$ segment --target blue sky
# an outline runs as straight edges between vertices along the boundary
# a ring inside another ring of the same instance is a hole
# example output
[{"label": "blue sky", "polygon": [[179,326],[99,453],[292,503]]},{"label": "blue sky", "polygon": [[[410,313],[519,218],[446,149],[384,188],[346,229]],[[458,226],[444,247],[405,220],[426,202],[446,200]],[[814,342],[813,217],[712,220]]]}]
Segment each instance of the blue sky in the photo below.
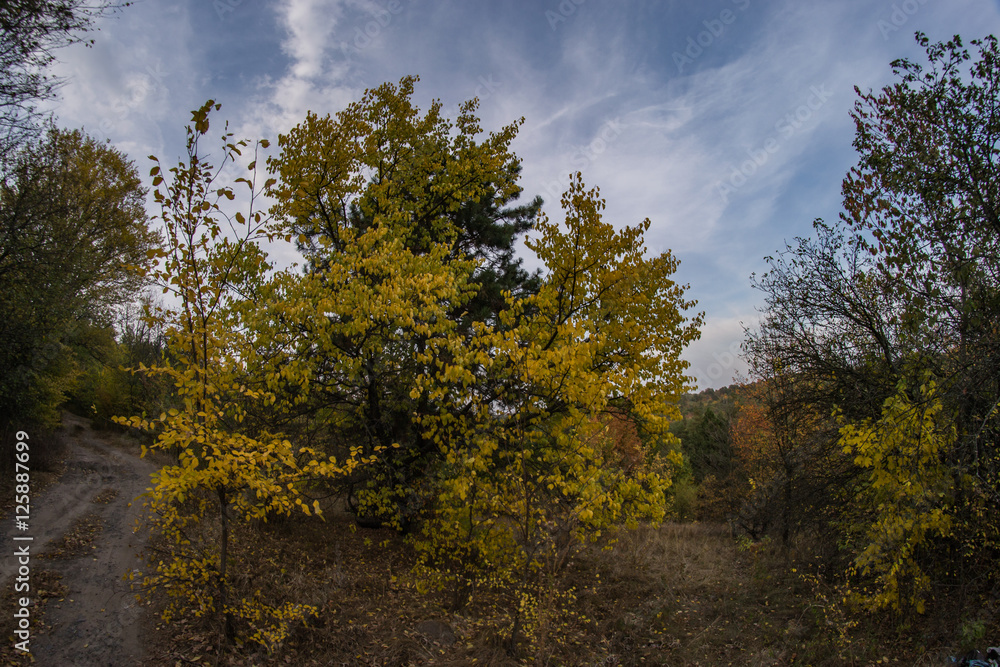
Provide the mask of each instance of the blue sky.
[{"label": "blue sky", "polygon": [[921,57],[912,35],[921,29],[935,42],[959,34],[967,40],[1000,32],[1000,6],[992,0],[716,0],[696,1],[500,0],[475,2],[406,0],[140,0],[113,17],[101,21],[92,49],[75,46],[60,51],[55,73],[69,78],[53,108],[60,125],[82,128],[127,152],[145,174],[150,153],[171,165],[183,155],[184,127],[192,110],[213,97],[239,137],[274,139],[313,112],[334,114],[371,87],[412,74],[420,75],[414,99],[423,110],[438,98],[452,117],[461,101],[478,95],[484,130],[496,130],[522,116],[526,120],[512,148],[522,158],[524,197],[543,196],[550,217],[561,219],[558,200],[570,172],[581,171],[588,186],[599,186],[607,202],[605,219],[620,227],[650,217],[649,252],[671,249],[682,262],[678,275],[707,316],[702,338],[685,353],[700,388],[725,386],[744,366],[737,357],[744,326],[753,326],[763,297],[751,288],[749,276],[767,269],[763,259],[797,236],[809,235],[813,218],[835,219],[840,210],[840,181],[856,160],[852,147],[854,87],[877,89],[894,81],[889,63],[897,57]]}]

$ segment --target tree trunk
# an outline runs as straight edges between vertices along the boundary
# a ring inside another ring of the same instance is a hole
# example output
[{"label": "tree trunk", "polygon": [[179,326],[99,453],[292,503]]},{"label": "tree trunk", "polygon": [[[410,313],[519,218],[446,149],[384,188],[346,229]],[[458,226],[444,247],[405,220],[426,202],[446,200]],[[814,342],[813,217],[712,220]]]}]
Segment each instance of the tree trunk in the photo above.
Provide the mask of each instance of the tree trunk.
[{"label": "tree trunk", "polygon": [[228,499],[225,487],[217,487],[217,493],[220,504],[221,534],[220,543],[219,588],[218,594],[219,608],[223,618],[223,640],[226,644],[233,639],[235,634],[232,615],[228,608],[228,590],[227,571],[229,531],[227,509]]}]

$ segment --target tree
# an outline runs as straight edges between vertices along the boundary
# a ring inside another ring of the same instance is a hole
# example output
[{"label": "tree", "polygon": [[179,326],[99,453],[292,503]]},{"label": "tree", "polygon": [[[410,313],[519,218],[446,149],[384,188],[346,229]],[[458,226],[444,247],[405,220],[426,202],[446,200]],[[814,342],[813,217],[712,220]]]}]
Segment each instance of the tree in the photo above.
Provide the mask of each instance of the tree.
[{"label": "tree", "polygon": [[[158,434],[154,447],[175,452],[178,462],[157,474],[150,502],[170,548],[145,581],[168,590],[197,615],[219,615],[227,632],[249,626],[252,638],[265,644],[283,636],[290,623],[311,613],[307,605],[268,605],[262,592],[246,596],[233,591],[231,569],[241,561],[230,527],[240,519],[320,509],[308,496],[321,483],[343,491],[361,519],[400,527],[410,518],[423,523],[416,537],[424,582],[453,582],[458,603],[482,581],[511,586],[519,600],[534,604],[543,575],[557,571],[582,540],[617,526],[664,518],[676,450],[660,456],[644,443],[657,439],[676,445],[666,430],[686,381],[680,352],[698,333],[702,315],[687,319],[686,287],[671,280],[678,262],[669,252],[648,258],[642,241],[650,220],[618,232],[600,217],[605,203],[577,177],[563,200],[567,231],[540,216],[529,244],[548,268],[537,289],[505,290],[503,304],[481,322],[467,317],[464,309],[480,292],[475,253],[455,246],[462,237],[452,218],[465,209],[508,200],[516,190],[516,159],[508,151],[516,123],[480,141],[474,102],[465,105],[455,127],[438,117],[437,104],[424,117],[410,104],[412,80],[381,86],[333,118],[309,117],[281,140],[282,155],[268,164],[275,176],[258,185],[256,151],[248,166],[246,212],[226,214],[237,190],[216,185],[219,172],[198,157],[198,139],[206,134],[212,102],[193,114],[188,161],[163,174],[158,163],[151,172],[167,235],[162,265],[151,274],[178,302],[147,314],[167,335],[167,362],[138,370],[168,377],[177,389],[179,406],[156,417],[120,420]],[[295,232],[308,260],[304,271],[272,269],[260,241],[291,242]],[[274,195],[273,219],[253,207],[261,191]],[[233,162],[247,146],[225,134],[226,162]],[[515,609],[511,641],[515,641],[526,618]]]},{"label": "tree", "polygon": [[[520,123],[514,123],[482,139],[474,101],[465,104],[455,122],[442,118],[438,101],[422,114],[411,101],[416,77],[404,77],[397,86],[384,84],[333,117],[312,114],[278,141],[282,153],[268,162],[277,182],[272,191],[277,203],[272,211],[297,238],[307,261],[305,279],[288,282],[268,303],[275,304],[273,316],[282,345],[296,348],[298,363],[310,365],[316,381],[302,409],[325,415],[328,447],[358,446],[369,454],[377,447],[383,451],[380,465],[366,468],[350,481],[349,499],[362,523],[404,526],[422,501],[416,484],[437,457],[436,448],[414,426],[412,415],[433,413],[436,408],[424,398],[410,398],[410,388],[424,374],[445,336],[457,327],[468,339],[478,322],[494,321],[507,304],[500,291],[528,294],[536,287],[512,253],[513,239],[530,225],[541,203],[537,200],[525,207],[503,208],[518,196],[519,161],[507,149]],[[293,312],[286,304],[313,303],[310,309]]]},{"label": "tree", "polygon": [[[750,531],[780,530],[785,545],[796,527],[820,525],[836,519],[841,506],[838,489],[852,482],[858,471],[840,456],[834,410],[848,420],[877,419],[882,402],[893,393],[906,357],[906,337],[897,315],[903,305],[894,279],[879,272],[876,261],[865,248],[861,236],[816,220],[814,238],[797,238],[780,253],[766,259],[769,271],[751,278],[753,286],[765,294],[766,306],[756,331],[747,330],[744,347],[753,383],[745,392],[744,423],[739,425],[741,458],[755,484],[736,517]],[[767,425],[760,433],[748,433],[746,428],[757,422]],[[764,448],[752,453],[750,442]]]},{"label": "tree", "polygon": [[[736,385],[715,390],[711,388],[683,396],[678,404],[683,420],[671,423],[670,432],[678,439],[685,458],[685,466],[674,476],[673,491],[673,508],[679,520],[697,519],[709,521],[724,521],[730,517],[737,501],[737,474],[738,462],[733,445],[733,424],[739,413],[739,405],[734,401]],[[662,443],[669,451],[670,443]]]},{"label": "tree", "polygon": [[700,483],[706,478],[712,476],[719,478],[726,477],[731,471],[733,456],[731,440],[730,415],[723,412],[718,414],[709,406],[702,412],[682,422],[672,431],[681,441],[685,453],[690,461],[695,481]]},{"label": "tree", "polygon": [[702,316],[686,319],[682,313],[695,304],[682,298],[686,288],[670,280],[678,264],[670,253],[644,258],[643,236],[650,220],[618,232],[600,218],[604,203],[597,190],[586,190],[578,173],[563,198],[566,231],[542,216],[528,245],[547,266],[540,292],[517,300],[510,295],[498,329],[480,325],[471,341],[453,337],[450,354],[436,356],[433,373],[420,378],[412,394],[443,405],[438,413],[418,416],[419,423],[444,456],[435,471],[436,497],[416,543],[429,580],[452,587],[459,605],[479,586],[515,585],[510,644],[516,643],[524,621],[524,606],[537,606],[539,588],[569,560],[576,545],[615,526],[663,520],[672,468],[682,462],[678,450],[660,458],[640,443],[639,430],[670,440],[668,421],[679,418],[676,403],[685,386],[680,350],[697,336]]},{"label": "tree", "polygon": [[95,4],[87,4],[82,0],[7,0],[0,5],[0,165],[5,165],[7,160],[22,143],[35,135],[38,117],[35,104],[54,97],[61,81],[46,74],[45,70],[55,59],[54,51],[61,47],[84,40],[83,34],[90,30],[95,20],[111,11],[127,6],[132,3],[99,2]]},{"label": "tree", "polygon": [[946,43],[932,44],[919,32],[916,39],[927,51],[930,71],[906,59],[893,62],[894,70],[902,81],[880,92],[862,95],[853,114],[858,129],[855,144],[863,158],[844,182],[845,221],[853,227],[869,231],[873,239],[866,247],[878,255],[883,271],[903,281],[907,306],[899,313],[916,347],[932,359],[936,371],[947,378],[941,388],[958,409],[960,439],[957,464],[976,468],[976,474],[996,475],[994,455],[1000,440],[994,407],[1000,397],[1000,385],[995,370],[1000,359],[1000,340],[995,324],[1000,318],[1000,189],[996,160],[1000,122],[996,111],[1000,76],[1000,54],[996,37],[971,42],[980,51],[974,63],[958,36]]},{"label": "tree", "polygon": [[821,524],[836,517],[840,502],[839,491],[851,477],[836,445],[836,421],[808,400],[815,393],[808,381],[797,375],[786,373],[761,378],[743,388],[739,411],[732,428],[733,445],[738,459],[738,477],[744,483],[743,494],[733,515],[736,524],[756,539],[771,531],[779,532],[783,546],[788,547],[793,534],[805,526]]},{"label": "tree", "polygon": [[[150,368],[141,364],[135,371],[166,377],[173,383],[181,406],[149,418],[144,416],[118,417],[117,422],[157,434],[153,447],[176,455],[177,465],[167,465],[154,474],[149,503],[155,526],[168,545],[165,553],[152,558],[154,570],[142,580],[148,590],[165,589],[172,598],[163,615],[168,623],[179,610],[221,619],[221,640],[232,640],[239,630],[250,639],[268,647],[282,640],[291,626],[316,610],[302,602],[271,603],[264,592],[234,593],[232,566],[241,562],[241,555],[230,535],[233,520],[321,511],[317,501],[310,505],[303,494],[312,480],[347,474],[364,460],[355,450],[338,461],[290,441],[281,433],[263,428],[248,417],[266,408],[281,410],[294,398],[268,390],[282,381],[307,385],[308,369],[291,366],[264,367],[255,351],[271,347],[256,306],[257,294],[274,278],[259,242],[279,240],[278,225],[253,207],[262,189],[256,182],[256,159],[249,165],[252,177],[236,179],[246,187],[246,211],[227,215],[218,203],[236,200],[235,188],[215,185],[220,173],[198,155],[198,142],[209,130],[209,112],[220,107],[210,101],[194,113],[188,132],[188,161],[170,169],[170,177],[164,177],[158,164],[150,171],[167,237],[161,263],[151,274],[177,301],[177,306],[152,307],[145,314],[150,325],[163,327],[168,340],[169,359]],[[225,157],[219,171],[247,148],[247,141],[232,142],[228,132],[223,135]],[[267,147],[263,140],[253,150]],[[221,220],[228,222],[228,236]]]},{"label": "tree", "polygon": [[801,379],[796,392],[786,394],[786,398],[829,413],[836,407],[850,418],[874,418],[882,401],[894,392],[896,378],[905,355],[905,337],[898,314],[904,306],[897,281],[878,272],[876,262],[864,246],[862,237],[818,220],[814,222],[815,238],[798,238],[781,253],[764,259],[770,264],[767,273],[751,276],[752,285],[766,296],[759,329],[747,331],[744,347],[753,379],[760,379],[791,375]]},{"label": "tree", "polygon": [[[959,38],[933,45],[919,32],[916,39],[926,50],[930,68],[902,59],[892,64],[901,81],[878,92],[860,93],[853,113],[859,162],[843,181],[844,209],[839,227],[816,222],[816,240],[797,240],[754,285],[766,293],[768,306],[759,331],[748,335],[747,350],[754,377],[792,388],[768,408],[771,420],[838,414],[840,434],[822,425],[816,459],[838,473],[839,484],[849,490],[837,511],[823,520],[836,526],[852,551],[855,566],[872,585],[862,597],[870,607],[922,607],[932,585],[946,581],[981,590],[996,583],[995,575],[965,579],[963,574],[995,559],[999,524],[986,508],[1000,499],[1000,385],[995,371],[1000,361],[999,227],[997,223],[997,91],[1000,87],[1000,55],[995,37],[973,42],[980,52],[974,63]],[[939,477],[945,469],[951,477],[946,485]]]},{"label": "tree", "polygon": [[[927,568],[935,559],[926,557],[926,548],[933,539],[950,538],[954,527],[955,480],[946,460],[955,443],[956,427],[953,415],[947,413],[937,395],[937,385],[930,373],[916,392],[901,382],[898,394],[886,400],[879,420],[844,425],[840,440],[845,452],[855,457],[855,463],[868,472],[863,483],[856,487],[853,500],[864,517],[860,522],[847,524],[848,534],[859,543],[853,566],[854,573],[874,577],[874,591],[861,596],[865,605],[874,609],[889,607],[897,611],[908,605],[923,613],[931,582]],[[850,535],[860,528],[862,535]],[[939,573],[941,563],[934,567]]]},{"label": "tree", "polygon": [[[862,158],[844,181],[845,223],[871,235],[866,247],[878,258],[880,271],[894,281],[901,305],[898,314],[911,361],[900,374],[906,388],[901,397],[883,407],[882,422],[902,411],[899,405],[912,405],[917,414],[934,415],[936,456],[948,467],[955,496],[944,494],[932,506],[942,509],[954,503],[954,526],[969,565],[995,562],[1000,524],[986,508],[1000,500],[1000,379],[996,373],[1000,357],[1000,229],[997,155],[1000,149],[997,97],[1000,86],[1000,52],[995,36],[971,42],[978,52],[974,61],[958,37],[932,45],[924,34],[917,33],[917,41],[926,50],[929,68],[907,60],[895,60],[892,68],[901,81],[877,93],[860,94],[853,115],[857,129],[855,144]],[[877,440],[891,453],[909,443],[911,459],[921,455],[926,437],[903,421],[898,436],[883,432]],[[918,548],[912,560],[947,547],[950,537],[945,531]],[[913,482],[935,487],[933,467],[923,469]],[[978,585],[996,583],[995,575]]]},{"label": "tree", "polygon": [[[452,316],[461,315],[465,320],[461,325],[463,330],[471,332],[473,322],[487,322],[495,326],[499,323],[499,313],[508,306],[504,293],[510,292],[518,297],[527,296],[538,291],[540,283],[538,274],[529,274],[522,267],[522,260],[514,255],[514,245],[517,237],[532,229],[541,209],[542,199],[538,195],[529,204],[508,207],[509,203],[517,199],[521,191],[519,187],[506,193],[502,188],[502,183],[490,183],[486,192],[478,200],[464,202],[453,215],[453,222],[458,233],[452,253],[457,257],[466,256],[477,262],[470,281],[478,287],[470,302],[464,305],[462,313],[454,312]],[[503,179],[516,184],[520,174],[520,164],[512,160]]]},{"label": "tree", "polygon": [[760,539],[772,526],[774,514],[772,485],[774,480],[778,480],[778,468],[774,448],[773,429],[765,406],[758,396],[759,385],[749,385],[744,390],[739,402],[737,411],[731,424],[731,436],[736,470],[722,501],[726,503],[727,519],[732,520],[753,539]]},{"label": "tree", "polygon": [[74,347],[87,349],[88,329],[110,329],[116,309],[137,296],[143,282],[128,267],[147,265],[158,243],[157,235],[149,229],[144,207],[145,191],[133,164],[122,153],[79,132],[51,128],[44,137],[21,148],[8,177],[0,185],[0,288],[5,296],[0,305],[0,371],[5,379],[0,389],[0,425],[15,419],[52,421],[75,376]]}]

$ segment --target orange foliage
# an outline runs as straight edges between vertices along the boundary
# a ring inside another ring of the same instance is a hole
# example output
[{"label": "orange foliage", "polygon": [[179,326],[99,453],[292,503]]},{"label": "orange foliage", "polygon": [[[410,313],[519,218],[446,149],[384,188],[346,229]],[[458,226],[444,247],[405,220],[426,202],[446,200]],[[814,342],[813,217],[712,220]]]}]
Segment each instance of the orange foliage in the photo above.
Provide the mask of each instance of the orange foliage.
[{"label": "orange foliage", "polygon": [[767,409],[760,400],[756,386],[750,385],[742,390],[737,412],[731,423],[732,446],[738,469],[746,479],[751,490],[763,479],[769,477],[773,470],[775,455],[775,440],[774,427]]},{"label": "orange foliage", "polygon": [[606,440],[609,453],[614,452],[613,460],[617,460],[624,470],[629,471],[641,462],[643,458],[642,444],[635,424],[625,413],[613,410],[602,413],[599,420],[604,427],[603,435]]}]

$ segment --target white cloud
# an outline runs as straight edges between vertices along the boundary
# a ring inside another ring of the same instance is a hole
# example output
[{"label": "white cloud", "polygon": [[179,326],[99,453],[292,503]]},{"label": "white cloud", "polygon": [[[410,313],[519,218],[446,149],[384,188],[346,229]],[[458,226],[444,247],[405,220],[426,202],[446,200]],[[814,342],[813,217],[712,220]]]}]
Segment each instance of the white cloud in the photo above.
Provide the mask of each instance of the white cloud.
[{"label": "white cloud", "polygon": [[92,48],[79,44],[57,51],[59,61],[53,68],[52,73],[67,80],[52,108],[57,114],[59,124],[84,127],[93,136],[109,138],[116,146],[141,160],[150,153],[162,154],[167,145],[160,125],[173,121],[178,112],[177,107],[190,97],[193,88],[191,73],[198,71],[189,18],[183,4],[168,11],[141,3],[124,11],[99,21],[100,30],[91,34],[95,42]]},{"label": "white cloud", "polygon": [[681,356],[691,364],[685,374],[696,378],[698,389],[717,388],[731,384],[739,377],[746,377],[747,365],[743,358],[739,343],[743,340],[744,325],[754,325],[757,320],[757,313],[749,313],[719,317],[707,317],[701,338],[690,345]]},{"label": "white cloud", "polygon": [[[431,98],[441,98],[452,117],[457,103],[478,94],[483,128],[494,131],[522,116],[527,119],[512,147],[522,159],[525,196],[544,195],[550,216],[561,219],[558,202],[569,172],[581,169],[588,186],[599,186],[607,202],[606,219],[619,226],[653,220],[646,242],[652,253],[672,248],[682,261],[681,272],[708,314],[704,337],[688,355],[704,371],[743,334],[736,322],[760,297],[749,288],[748,273],[764,268],[759,257],[780,248],[785,237],[808,233],[812,217],[837,215],[840,179],[856,158],[850,145],[854,130],[848,114],[854,100],[853,86],[878,88],[893,80],[888,62],[899,56],[921,57],[911,35],[920,28],[936,41],[960,32],[968,39],[998,29],[998,7],[985,0],[927,1],[896,30],[884,35],[877,22],[891,19],[895,0],[829,2],[789,0],[753,0],[701,56],[679,73],[671,55],[689,35],[670,33],[678,18],[697,31],[722,8],[680,2],[643,7],[640,27],[628,8],[584,3],[551,30],[544,12],[558,4],[423,3],[405,0],[277,0],[271,4],[241,2],[223,18],[196,0],[137,3],[103,24],[94,49],[68,48],[56,73],[71,77],[57,108],[62,124],[100,129],[143,166],[145,154],[181,155],[188,110],[221,93],[237,136],[274,138],[302,120],[307,110],[335,114],[365,90],[408,74],[420,74],[415,101],[425,110]],[[817,86],[832,93],[790,132],[780,129],[782,121],[808,103]],[[723,198],[718,187],[743,167],[742,183]],[[768,159],[748,165],[764,149]]]},{"label": "white cloud", "polygon": [[288,36],[282,42],[282,49],[293,61],[290,74],[295,80],[306,80],[316,78],[323,72],[326,59],[326,52],[341,13],[341,3],[336,0],[288,0],[278,8],[277,13]]}]

